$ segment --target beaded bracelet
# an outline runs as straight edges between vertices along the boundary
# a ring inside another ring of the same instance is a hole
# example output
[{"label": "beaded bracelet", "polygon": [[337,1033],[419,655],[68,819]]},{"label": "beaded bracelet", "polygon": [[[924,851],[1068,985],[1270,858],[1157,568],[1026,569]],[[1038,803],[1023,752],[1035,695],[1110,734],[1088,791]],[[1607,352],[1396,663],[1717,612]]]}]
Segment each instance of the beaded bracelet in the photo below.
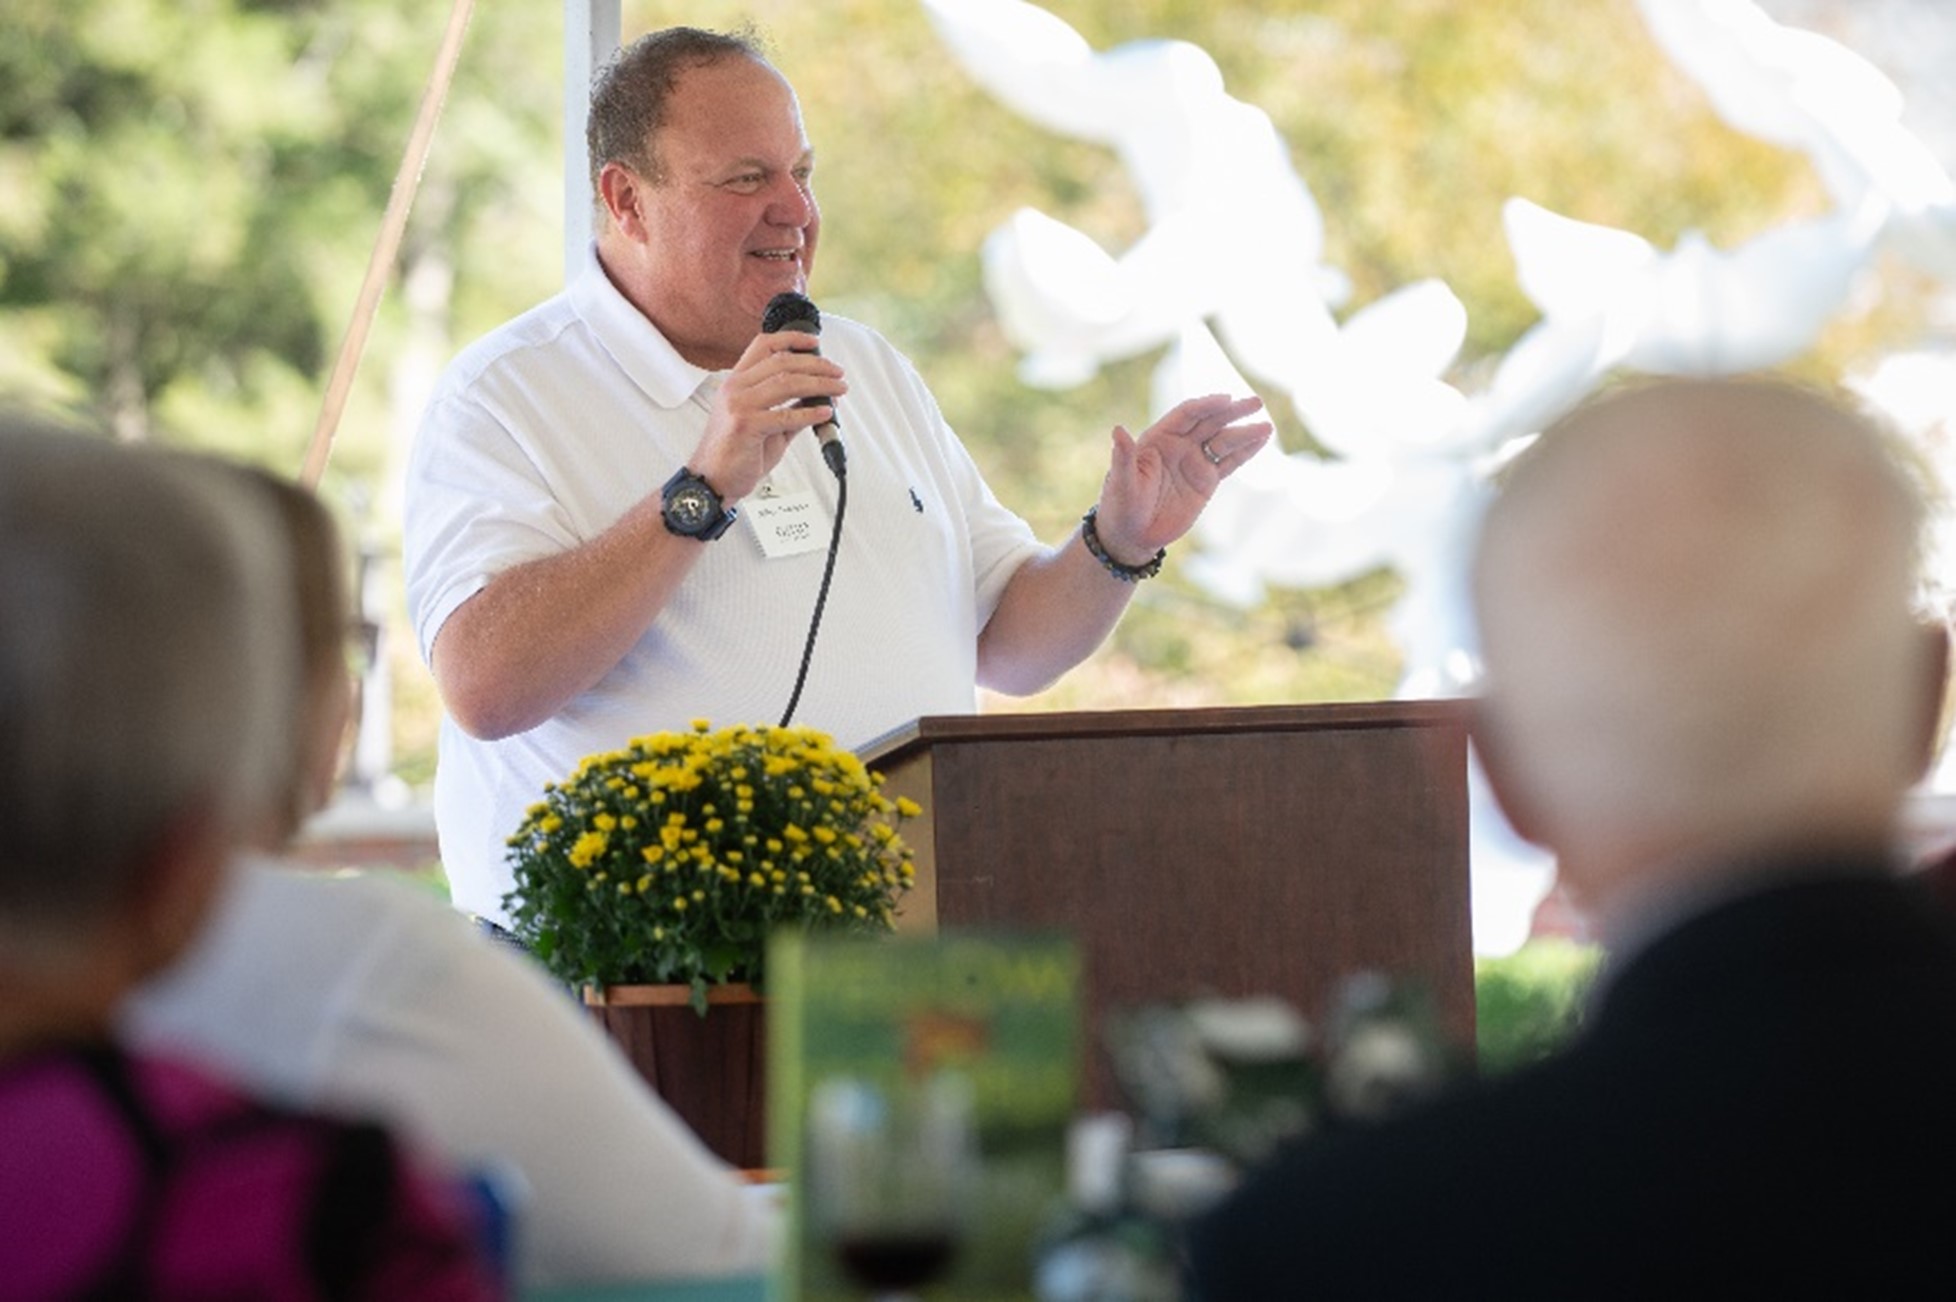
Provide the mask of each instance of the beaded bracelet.
[{"label": "beaded bracelet", "polygon": [[1088,510],[1082,518],[1081,538],[1088,551],[1111,575],[1123,582],[1131,583],[1156,576],[1160,571],[1166,555],[1166,548],[1159,549],[1150,561],[1140,565],[1130,566],[1115,559],[1106,551],[1098,534],[1096,523],[1097,506]]}]

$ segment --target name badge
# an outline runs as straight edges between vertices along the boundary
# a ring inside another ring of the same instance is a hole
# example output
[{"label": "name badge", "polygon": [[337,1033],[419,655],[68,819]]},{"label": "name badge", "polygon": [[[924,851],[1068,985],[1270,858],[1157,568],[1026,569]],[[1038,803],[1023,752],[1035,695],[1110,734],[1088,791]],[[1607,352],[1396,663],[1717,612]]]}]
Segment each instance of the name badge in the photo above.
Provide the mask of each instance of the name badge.
[{"label": "name badge", "polygon": [[751,498],[741,504],[741,516],[751,523],[765,555],[772,560],[826,548],[831,523],[812,489],[759,499]]}]

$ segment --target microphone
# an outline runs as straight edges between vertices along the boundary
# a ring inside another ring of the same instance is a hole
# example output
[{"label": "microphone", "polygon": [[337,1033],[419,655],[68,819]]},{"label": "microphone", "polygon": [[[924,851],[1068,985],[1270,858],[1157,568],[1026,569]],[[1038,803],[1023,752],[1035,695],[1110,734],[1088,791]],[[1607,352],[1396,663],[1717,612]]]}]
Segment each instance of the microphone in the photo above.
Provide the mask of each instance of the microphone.
[{"label": "microphone", "polygon": [[[770,333],[786,330],[820,336],[821,328],[820,312],[812,301],[802,294],[789,291],[775,295],[766,307],[762,321],[762,332]],[[814,427],[814,433],[820,444],[823,457],[834,474],[840,479],[845,473],[846,457],[839,435],[839,422],[832,417]],[[833,401],[814,396],[799,399],[795,405],[805,407],[835,405]]]}]

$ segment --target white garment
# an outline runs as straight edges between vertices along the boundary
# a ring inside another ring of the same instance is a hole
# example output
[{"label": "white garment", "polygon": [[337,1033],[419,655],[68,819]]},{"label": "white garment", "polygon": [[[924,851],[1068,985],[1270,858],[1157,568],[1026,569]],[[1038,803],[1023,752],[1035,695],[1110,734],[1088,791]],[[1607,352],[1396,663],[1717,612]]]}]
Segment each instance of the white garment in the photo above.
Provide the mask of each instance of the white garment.
[{"label": "white garment", "polygon": [[525,1285],[754,1272],[767,1266],[779,1229],[771,1206],[696,1139],[558,984],[515,952],[484,938],[456,911],[407,885],[378,878],[336,878],[253,863],[240,869],[216,916],[188,956],[125,1003],[122,1029],[129,1043],[198,1060],[254,1093],[295,1106],[381,1119],[460,1171],[513,1163],[528,1191],[516,1211],[517,1271]]},{"label": "white garment", "polygon": [[[404,549],[409,610],[425,658],[449,615],[500,571],[585,544],[664,483],[698,447],[719,375],[688,364],[611,283],[593,255],[570,289],[495,331],[455,359],[432,400],[408,466]],[[851,389],[838,410],[848,461],[848,504],[832,588],[795,723],[820,728],[851,749],[918,716],[974,710],[977,637],[1013,573],[1040,545],[1027,524],[998,503],[912,366],[872,329],[833,315],[824,317],[823,354],[842,363]],[[442,860],[458,905],[503,921],[502,895],[513,885],[504,845],[548,784],[566,779],[585,756],[703,717],[718,725],[778,723],[792,693],[827,548],[770,560],[744,520],[707,550],[651,629],[608,675],[536,729],[492,743],[475,740],[444,718],[434,801]],[[838,491],[813,438],[796,438],[756,497],[813,491],[831,522]]]}]

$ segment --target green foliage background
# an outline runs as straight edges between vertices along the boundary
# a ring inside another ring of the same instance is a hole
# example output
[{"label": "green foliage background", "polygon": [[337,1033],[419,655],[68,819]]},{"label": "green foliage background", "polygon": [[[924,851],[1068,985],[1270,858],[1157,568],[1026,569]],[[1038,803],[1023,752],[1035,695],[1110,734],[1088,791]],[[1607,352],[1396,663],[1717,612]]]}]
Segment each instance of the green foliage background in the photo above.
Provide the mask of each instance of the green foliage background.
[{"label": "green foliage background", "polygon": [[1478,957],[1475,963],[1476,1020],[1478,1069],[1485,1075],[1499,1075],[1542,1059],[1572,1036],[1578,1027],[1584,1001],[1596,977],[1602,954],[1598,946],[1545,936],[1531,941],[1509,955]]},{"label": "green foliage background", "polygon": [[[441,0],[10,0],[0,24],[0,400],[66,411],[124,435],[219,448],[288,471],[297,470],[447,15]],[[1513,194],[1668,245],[1692,227],[1725,244],[1825,204],[1805,162],[1726,131],[1647,37],[1631,1],[1449,0],[1053,0],[1047,6],[1100,48],[1147,37],[1186,38],[1214,54],[1231,93],[1269,112],[1324,211],[1328,260],[1351,276],[1353,308],[1423,276],[1443,277],[1470,309],[1470,339],[1456,378],[1471,388],[1534,317],[1515,285],[1499,208]],[[1075,391],[1027,390],[980,286],[978,245],[1017,206],[1035,205],[1120,251],[1143,231],[1132,185],[1110,152],[1048,135],[992,100],[955,64],[915,0],[697,0],[625,4],[626,36],[669,22],[760,25],[798,91],[818,154],[825,237],[812,291],[825,308],[873,323],[912,355],[1002,498],[1057,538],[1095,496],[1111,425],[1145,423],[1150,357],[1115,366]],[[427,373],[476,335],[553,291],[561,279],[561,5],[505,0],[479,4],[397,267],[323,486],[357,535],[384,558],[394,555],[400,445]],[[1362,698],[1390,693],[1399,665],[1379,618],[1399,590],[1391,573],[1360,575],[1330,590],[1282,593],[1250,612],[1222,606],[1182,579],[1174,558],[1099,656],[1023,709]],[[436,706],[393,600],[398,760],[410,780],[428,776]],[[1808,365],[1831,372],[1916,328],[1922,295],[1900,279],[1876,306],[1836,325]],[[1286,447],[1308,447],[1308,432],[1274,403]]]}]

